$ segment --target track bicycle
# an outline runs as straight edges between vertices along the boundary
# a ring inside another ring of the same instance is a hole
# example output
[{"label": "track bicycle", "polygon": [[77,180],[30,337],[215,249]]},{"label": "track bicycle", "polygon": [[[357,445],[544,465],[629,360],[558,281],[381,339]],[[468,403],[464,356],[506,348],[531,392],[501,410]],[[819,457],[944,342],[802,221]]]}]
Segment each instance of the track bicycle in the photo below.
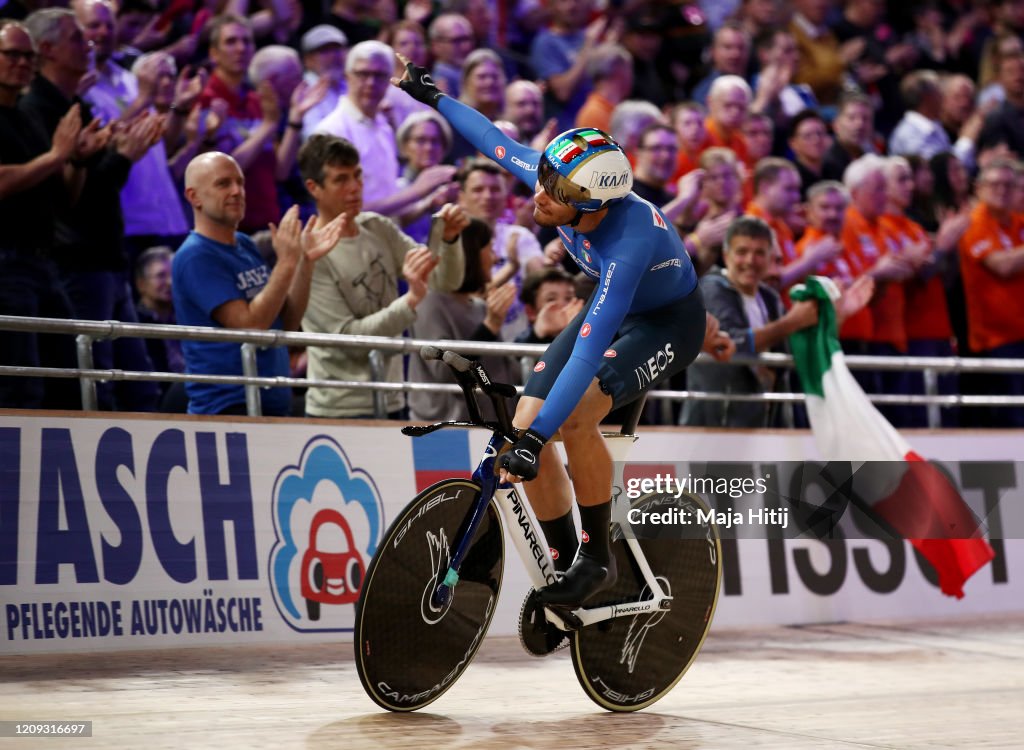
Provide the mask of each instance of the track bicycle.
[{"label": "track bicycle", "polygon": [[[448,363],[466,399],[470,421],[405,427],[402,432],[414,438],[452,427],[489,429],[492,434],[472,478],[444,479],[418,494],[389,526],[368,569],[355,612],[354,643],[358,676],[369,697],[384,709],[401,712],[421,709],[445,693],[470,664],[484,638],[496,607],[504,569],[505,526],[534,585],[524,608],[538,589],[556,581],[555,567],[531,509],[513,484],[499,484],[496,462],[501,449],[515,440],[507,402],[517,394],[514,386],[493,382],[480,363],[434,347],[424,347],[420,356]],[[710,521],[682,537],[661,526],[656,539],[629,526],[628,510],[661,511],[670,505],[697,518],[698,509],[707,517],[707,506],[697,496],[648,495],[629,502],[620,491],[613,501],[611,540],[620,576],[616,583],[579,608],[543,607],[546,635],[557,640],[567,635],[573,665],[579,682],[590,699],[607,710],[625,712],[643,709],[667,694],[693,662],[710,627],[718,597],[721,577],[721,548],[717,530]],[[642,405],[641,398],[619,434],[607,435],[614,456],[616,444],[632,445]],[[475,392],[489,399],[497,421],[483,420]],[[547,651],[527,646],[536,656]]]}]

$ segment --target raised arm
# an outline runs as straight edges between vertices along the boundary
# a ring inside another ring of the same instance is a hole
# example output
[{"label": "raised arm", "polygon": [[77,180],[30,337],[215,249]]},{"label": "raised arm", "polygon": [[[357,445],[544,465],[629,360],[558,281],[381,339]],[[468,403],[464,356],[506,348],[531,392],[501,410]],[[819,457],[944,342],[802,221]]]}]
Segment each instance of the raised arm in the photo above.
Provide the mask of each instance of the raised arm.
[{"label": "raised arm", "polygon": [[535,188],[540,154],[536,151],[515,141],[504,134],[489,120],[474,109],[444,94],[436,86],[428,70],[409,61],[399,53],[398,58],[407,68],[402,80],[393,78],[392,83],[408,93],[415,99],[437,109],[461,135],[483,154],[497,163],[531,188]]}]

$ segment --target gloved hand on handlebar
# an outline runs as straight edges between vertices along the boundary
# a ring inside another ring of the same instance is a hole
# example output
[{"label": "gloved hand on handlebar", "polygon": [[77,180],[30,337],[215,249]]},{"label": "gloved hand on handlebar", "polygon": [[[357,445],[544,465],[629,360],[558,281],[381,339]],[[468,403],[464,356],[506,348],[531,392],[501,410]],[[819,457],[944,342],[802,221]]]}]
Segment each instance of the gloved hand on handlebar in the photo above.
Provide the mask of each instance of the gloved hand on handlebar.
[{"label": "gloved hand on handlebar", "polygon": [[504,469],[509,475],[521,477],[525,482],[536,478],[539,470],[540,462],[540,454],[547,441],[545,437],[534,431],[529,429],[520,434],[518,441],[509,450],[499,458],[499,468]]}]

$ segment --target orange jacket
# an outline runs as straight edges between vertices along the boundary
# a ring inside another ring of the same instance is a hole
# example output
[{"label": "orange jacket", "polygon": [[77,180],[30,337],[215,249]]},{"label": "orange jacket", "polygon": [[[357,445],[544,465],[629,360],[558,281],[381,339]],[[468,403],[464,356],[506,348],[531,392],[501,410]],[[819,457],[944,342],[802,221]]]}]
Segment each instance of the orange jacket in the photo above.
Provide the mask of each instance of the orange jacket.
[{"label": "orange jacket", "polygon": [[[846,320],[840,337],[893,345],[898,351],[906,351],[906,331],[904,321],[905,300],[902,282],[887,282],[878,285],[873,299],[866,311],[870,313],[870,328],[859,314]],[[869,221],[852,205],[847,208],[841,238],[844,249],[843,258],[848,262],[856,278],[870,270],[886,253],[899,252],[901,246],[898,240],[887,232],[879,219]]]},{"label": "orange jacket", "polygon": [[[952,327],[950,322],[945,291],[941,276],[934,275],[927,279],[915,278],[903,283],[905,297],[904,320],[907,340],[951,339],[953,335]],[[887,214],[880,219],[883,227],[900,242],[902,246],[931,240],[925,229],[905,215]]]},{"label": "orange jacket", "polygon": [[1024,341],[1024,272],[1004,280],[984,266],[984,259],[993,253],[1024,244],[1024,223],[1020,216],[1014,215],[1002,222],[983,204],[978,204],[971,213],[971,222],[959,245],[960,261],[966,300],[970,348],[976,352],[983,352],[1005,344]]}]

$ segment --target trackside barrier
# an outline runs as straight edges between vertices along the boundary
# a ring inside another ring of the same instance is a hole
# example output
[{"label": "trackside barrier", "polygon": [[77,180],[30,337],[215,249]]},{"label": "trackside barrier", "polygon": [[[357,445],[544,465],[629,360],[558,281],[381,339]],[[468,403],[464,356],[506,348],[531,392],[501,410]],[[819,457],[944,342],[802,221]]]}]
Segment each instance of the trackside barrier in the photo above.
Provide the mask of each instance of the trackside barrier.
[{"label": "trackside barrier", "polygon": [[[484,354],[537,358],[545,351],[545,345],[444,341],[335,334],[247,330],[101,321],[88,321],[9,316],[0,316],[0,330],[76,335],[79,368],[70,369],[0,365],[0,376],[72,377],[80,380],[84,410],[97,410],[95,382],[125,380],[238,384],[246,386],[247,414],[260,417],[260,387],[317,387],[373,390],[375,394],[375,417],[386,418],[384,391],[458,392],[458,386],[448,385],[383,382],[383,352],[416,355],[422,346],[431,345],[465,354],[480,355]],[[221,376],[94,369],[92,353],[92,342],[126,337],[232,342],[239,344],[243,376]],[[895,370],[923,370],[927,394],[869,394],[874,403],[927,405],[930,428],[940,426],[939,407],[1024,406],[1024,396],[937,394],[938,373],[991,373],[1024,371],[1024,359],[984,359],[949,357],[880,357],[851,355],[845,358],[850,369]],[[256,353],[259,348],[313,345],[370,349],[372,381],[311,380],[305,378],[261,377],[256,374]],[[799,403],[806,400],[803,393],[726,394],[713,392],[651,390],[647,398],[666,401],[713,400]],[[768,353],[757,355],[736,355],[731,362],[779,368],[792,367],[793,361],[790,355]],[[701,354],[701,361],[714,362],[707,354]]]},{"label": "trackside barrier", "polygon": [[[417,491],[443,477],[468,473],[486,444],[484,431],[450,430],[414,439],[403,436],[395,422],[372,422],[5,411],[0,421],[0,654],[345,641],[350,640],[358,581],[387,528]],[[1024,597],[1024,471],[1020,471],[1024,431],[947,431],[911,434],[915,451],[942,464],[974,511],[986,516],[998,557],[970,579],[962,601],[942,596],[908,543],[870,538],[778,538],[764,535],[723,545],[723,582],[714,627],[968,616],[1020,611]],[[805,431],[658,428],[643,431],[632,457],[680,478],[703,470],[700,464],[744,456],[758,475],[776,477],[786,463],[815,456],[813,438]],[[513,635],[529,581],[521,565],[508,564],[491,634]],[[313,570],[321,564],[328,587],[316,585]],[[991,498],[998,498],[994,512],[984,512]]]}]

